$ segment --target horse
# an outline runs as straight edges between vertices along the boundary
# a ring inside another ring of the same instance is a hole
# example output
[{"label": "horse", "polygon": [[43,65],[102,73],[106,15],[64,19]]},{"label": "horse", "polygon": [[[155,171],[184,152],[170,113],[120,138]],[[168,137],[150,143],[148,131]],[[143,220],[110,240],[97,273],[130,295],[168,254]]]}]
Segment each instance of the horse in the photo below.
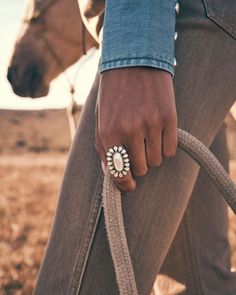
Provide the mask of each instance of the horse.
[{"label": "horse", "polygon": [[50,86],[50,82],[63,72],[69,84],[72,99],[67,108],[67,113],[72,139],[74,135],[76,123],[75,113],[82,108],[78,106],[74,97],[75,88],[65,70],[73,64],[86,53],[87,49],[98,46],[97,40],[88,33],[86,35],[86,30],[81,17],[77,0],[35,0],[29,2],[25,16],[22,25],[22,33],[16,41],[13,53],[8,69],[7,77],[11,85],[13,90],[18,96],[36,98],[48,95]]},{"label": "horse", "polygon": [[85,54],[85,42],[88,49],[98,45],[97,41],[89,34],[85,34],[85,28],[82,21],[77,0],[35,0],[30,2],[27,11],[26,16],[23,21],[22,35],[16,40],[14,51],[9,65],[7,77],[11,85],[14,92],[19,96],[36,98],[46,96],[49,91],[50,82],[63,72]]}]

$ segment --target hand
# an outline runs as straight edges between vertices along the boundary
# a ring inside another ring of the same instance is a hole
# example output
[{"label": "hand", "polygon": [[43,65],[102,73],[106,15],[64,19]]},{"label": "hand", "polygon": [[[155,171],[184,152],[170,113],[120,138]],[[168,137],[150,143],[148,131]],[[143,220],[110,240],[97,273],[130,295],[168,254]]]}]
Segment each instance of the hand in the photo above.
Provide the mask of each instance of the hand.
[{"label": "hand", "polygon": [[114,69],[103,72],[101,75],[96,108],[96,150],[105,166],[107,165],[106,154],[109,148],[115,145],[121,145],[125,147],[129,156],[130,162],[130,170],[127,175],[120,178],[112,176],[115,184],[120,190],[127,191],[132,191],[136,186],[136,182],[133,176],[142,176],[146,174],[149,167],[156,167],[160,165],[162,160],[162,156],[167,157],[174,156],[177,148],[177,118],[175,100],[173,85],[171,74],[166,71],[154,68],[141,66],[139,67],[130,67]]}]

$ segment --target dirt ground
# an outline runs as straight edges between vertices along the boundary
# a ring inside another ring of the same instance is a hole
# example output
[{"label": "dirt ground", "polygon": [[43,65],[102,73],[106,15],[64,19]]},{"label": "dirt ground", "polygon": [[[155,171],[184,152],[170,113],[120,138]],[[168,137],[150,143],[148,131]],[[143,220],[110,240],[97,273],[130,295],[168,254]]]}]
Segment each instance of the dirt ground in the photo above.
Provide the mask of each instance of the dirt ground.
[{"label": "dirt ground", "polygon": [[0,295],[27,295],[32,294],[33,285],[38,271],[48,236],[56,203],[61,180],[70,144],[70,138],[68,124],[65,111],[61,110],[33,111],[14,111],[0,110],[0,128],[1,132],[0,141],[0,217],[1,221],[0,244]]},{"label": "dirt ground", "polygon": [[[0,295],[31,295],[48,236],[56,204],[61,181],[70,143],[69,131],[64,111],[46,111],[25,112],[19,111],[0,111],[0,126],[1,130],[0,143],[0,216],[1,223],[0,240]],[[236,219],[229,210],[230,227],[229,236],[232,249],[232,265],[236,268]],[[231,175],[236,182],[236,163],[231,154]],[[230,140],[234,142],[231,135]]]}]

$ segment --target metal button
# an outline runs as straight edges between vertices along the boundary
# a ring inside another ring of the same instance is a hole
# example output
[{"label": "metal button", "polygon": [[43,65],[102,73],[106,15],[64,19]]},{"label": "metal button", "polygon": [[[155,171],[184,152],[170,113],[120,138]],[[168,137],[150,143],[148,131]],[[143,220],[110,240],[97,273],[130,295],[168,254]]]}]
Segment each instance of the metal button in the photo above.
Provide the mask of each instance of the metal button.
[{"label": "metal button", "polygon": [[175,6],[175,10],[178,15],[180,9],[178,1]]},{"label": "metal button", "polygon": [[177,62],[175,58],[174,59],[174,67],[178,66],[177,65]]},{"label": "metal button", "polygon": [[176,31],[174,35],[174,40],[177,40],[178,36],[178,33]]}]

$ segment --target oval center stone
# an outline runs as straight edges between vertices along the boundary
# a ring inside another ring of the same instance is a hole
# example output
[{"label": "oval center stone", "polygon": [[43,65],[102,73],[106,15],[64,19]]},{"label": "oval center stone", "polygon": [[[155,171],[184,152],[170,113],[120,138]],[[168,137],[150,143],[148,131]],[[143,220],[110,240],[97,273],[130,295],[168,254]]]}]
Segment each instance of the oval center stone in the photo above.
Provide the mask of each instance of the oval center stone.
[{"label": "oval center stone", "polygon": [[124,167],[123,158],[120,153],[116,153],[118,152],[114,153],[113,157],[113,161],[115,169],[118,171],[122,171]]}]

